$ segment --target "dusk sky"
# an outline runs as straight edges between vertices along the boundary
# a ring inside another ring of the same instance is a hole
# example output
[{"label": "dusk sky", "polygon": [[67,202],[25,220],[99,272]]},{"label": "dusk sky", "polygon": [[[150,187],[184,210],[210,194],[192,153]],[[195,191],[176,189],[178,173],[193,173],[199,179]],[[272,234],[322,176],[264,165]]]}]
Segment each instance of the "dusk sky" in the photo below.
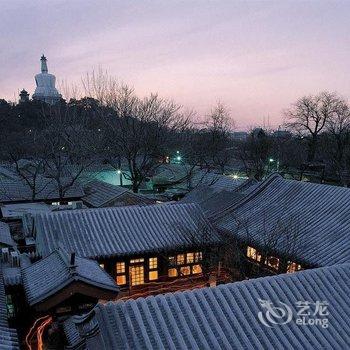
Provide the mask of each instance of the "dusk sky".
[{"label": "dusk sky", "polygon": [[158,1],[77,1],[40,1],[0,1],[0,98],[14,100],[20,89],[25,88],[32,94],[35,87],[34,76],[40,69],[39,59],[42,53],[47,55],[49,71],[56,75],[57,80],[79,83],[81,75],[99,66],[134,87],[140,96],[157,91],[161,96],[172,98],[186,107],[197,111],[200,119],[216,101],[221,100],[229,107],[239,129],[262,123],[264,118],[276,127],[282,122],[281,111],[300,96],[325,90],[336,91],[350,99],[350,1],[224,1],[189,0],[181,1],[170,0]]}]

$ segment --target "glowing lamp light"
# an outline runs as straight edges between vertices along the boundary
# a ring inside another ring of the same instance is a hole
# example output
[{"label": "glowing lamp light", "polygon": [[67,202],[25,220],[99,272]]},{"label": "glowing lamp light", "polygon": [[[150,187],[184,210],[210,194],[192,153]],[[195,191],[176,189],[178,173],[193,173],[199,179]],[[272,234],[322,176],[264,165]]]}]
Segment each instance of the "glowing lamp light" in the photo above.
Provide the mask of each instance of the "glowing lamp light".
[{"label": "glowing lamp light", "polygon": [[181,161],[181,156],[177,156],[176,159],[177,161]]},{"label": "glowing lamp light", "polygon": [[117,174],[121,174],[121,170],[119,168],[117,171]]},{"label": "glowing lamp light", "polygon": [[236,174],[234,175],[233,176],[234,179],[238,179],[238,175]]},{"label": "glowing lamp light", "polygon": [[274,159],[273,158],[269,158],[269,162],[272,162],[270,163],[274,162]]}]

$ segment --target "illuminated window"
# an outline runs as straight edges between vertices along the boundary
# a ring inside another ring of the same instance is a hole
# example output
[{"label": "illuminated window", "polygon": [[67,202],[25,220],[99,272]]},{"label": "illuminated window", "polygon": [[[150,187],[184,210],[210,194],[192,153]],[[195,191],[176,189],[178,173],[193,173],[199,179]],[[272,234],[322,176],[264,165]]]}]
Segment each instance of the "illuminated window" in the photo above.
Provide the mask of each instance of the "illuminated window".
[{"label": "illuminated window", "polygon": [[178,273],[177,275],[177,269],[175,268],[170,268],[172,269],[168,269],[168,276],[171,277],[177,277]]},{"label": "illuminated window", "polygon": [[183,265],[185,262],[185,255],[183,254],[178,254],[177,257],[177,262],[176,260],[177,265]]},{"label": "illuminated window", "polygon": [[294,262],[288,261],[287,273],[291,273],[301,270],[301,265]]},{"label": "illuminated window", "polygon": [[51,205],[54,205],[59,206],[60,204],[60,202],[52,202]]},{"label": "illuminated window", "polygon": [[169,258],[168,256],[169,265],[171,266],[175,266],[176,264],[176,260],[174,256],[170,256]]},{"label": "illuminated window", "polygon": [[189,275],[191,274],[191,270],[190,266],[184,266],[180,268],[180,274],[184,276]]},{"label": "illuminated window", "polygon": [[187,263],[193,263],[194,261],[194,253],[187,253]]},{"label": "illuminated window", "polygon": [[130,266],[130,273],[131,285],[134,286],[142,284],[144,284],[144,266],[142,265],[136,265],[134,266]]},{"label": "illuminated window", "polygon": [[124,275],[117,275],[116,279],[116,283],[119,285],[125,285],[126,283],[126,276]]},{"label": "illuminated window", "polygon": [[125,273],[125,263],[123,262],[117,262],[116,265],[116,270],[117,274],[121,273]]},{"label": "illuminated window", "polygon": [[155,280],[158,279],[158,271],[150,271],[149,274],[149,278],[150,282],[151,280]]},{"label": "illuminated window", "polygon": [[194,261],[197,262],[201,261],[202,259],[202,252],[195,252],[195,256]]},{"label": "illuminated window", "polygon": [[158,265],[158,261],[157,257],[153,257],[155,258],[149,258],[149,279],[150,281],[158,279],[158,273],[157,269]]},{"label": "illuminated window", "polygon": [[258,251],[254,248],[248,246],[247,249],[247,257],[257,261],[260,262],[261,260],[261,254],[257,252]]},{"label": "illuminated window", "polygon": [[197,274],[202,273],[202,269],[200,265],[193,265],[192,268],[192,274]]},{"label": "illuminated window", "polygon": [[149,269],[156,269],[157,267],[157,257],[153,258],[149,258]]},{"label": "illuminated window", "polygon": [[266,258],[265,263],[266,264],[270,267],[274,268],[274,269],[278,270],[279,264],[279,259],[275,257],[271,256]]},{"label": "illuminated window", "polygon": [[144,262],[144,258],[137,258],[139,259],[134,259],[130,260],[130,264]]},{"label": "illuminated window", "polygon": [[125,262],[117,262],[116,265],[116,283],[119,285],[125,285],[126,283],[126,277],[125,273],[126,271],[125,266]]}]

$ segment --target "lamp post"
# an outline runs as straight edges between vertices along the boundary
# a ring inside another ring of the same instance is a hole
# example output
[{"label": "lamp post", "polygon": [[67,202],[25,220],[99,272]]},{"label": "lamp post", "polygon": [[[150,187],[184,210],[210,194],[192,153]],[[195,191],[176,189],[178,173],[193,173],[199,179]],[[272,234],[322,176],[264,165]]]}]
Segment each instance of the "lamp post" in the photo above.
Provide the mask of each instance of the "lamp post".
[{"label": "lamp post", "polygon": [[123,186],[122,172],[119,168],[117,171],[117,174],[119,174],[120,186]]}]

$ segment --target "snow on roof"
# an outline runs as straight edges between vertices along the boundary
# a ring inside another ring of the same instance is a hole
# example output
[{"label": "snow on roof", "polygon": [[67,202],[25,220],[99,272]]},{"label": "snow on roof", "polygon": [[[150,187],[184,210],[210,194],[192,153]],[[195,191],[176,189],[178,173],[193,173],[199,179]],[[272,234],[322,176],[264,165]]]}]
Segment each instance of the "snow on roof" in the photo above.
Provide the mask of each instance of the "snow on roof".
[{"label": "snow on roof", "polygon": [[16,244],[12,238],[9,225],[5,223],[0,221],[0,245],[15,246]]},{"label": "snow on roof", "polygon": [[253,190],[257,186],[258,182],[255,180],[248,179],[250,180],[239,180],[233,187],[231,183],[232,190],[228,190],[225,188],[215,186],[215,184],[210,186],[206,185],[199,185],[188,193],[184,198],[179,201],[182,203],[197,203],[208,218],[212,218],[226,210],[234,206]]},{"label": "snow on roof", "polygon": [[83,258],[76,256],[74,267],[70,266],[70,255],[61,246],[46,257],[27,267],[22,268],[23,283],[29,305],[34,305],[46,299],[68,285],[75,281],[81,281],[100,288],[117,292],[118,288],[111,276],[100,267],[96,261]]},{"label": "snow on roof", "polygon": [[211,231],[213,239],[217,239],[216,233],[212,227],[207,221],[199,207],[194,204],[185,204],[117,207],[95,209],[77,210],[53,213],[38,214],[34,220],[37,248],[38,252],[45,256],[55,249],[58,240],[70,251],[74,251],[81,256],[94,258],[138,254],[155,251],[159,249],[165,250],[189,246],[200,243],[201,233],[205,229]]},{"label": "snow on roof", "polygon": [[[32,189],[24,181],[20,180],[15,181],[13,180],[6,180],[0,182],[0,202],[4,203],[15,202],[29,201],[33,201],[32,196]],[[40,178],[36,184],[37,188],[35,198],[34,200],[46,200],[59,199],[59,195],[57,186],[52,180],[44,178]],[[84,193],[82,189],[79,185],[76,184],[70,187],[69,187],[64,196],[64,198],[80,198],[84,196]]]},{"label": "snow on roof", "polygon": [[275,246],[271,248],[281,255],[285,254],[294,256],[296,260],[314,266],[323,266],[339,263],[350,262],[350,190],[346,188],[283,179],[280,175],[273,175],[268,178],[251,193],[234,207],[227,211],[214,223],[219,230],[229,231],[246,241],[250,241],[252,245],[263,246],[267,244],[266,239],[275,232],[283,232],[275,242]]},{"label": "snow on roof", "polygon": [[34,215],[40,212],[52,211],[55,208],[51,205],[46,204],[46,203],[35,202],[33,203],[21,203],[9,204],[5,204],[0,207],[2,215],[5,218],[22,218],[25,214],[29,214]]},{"label": "snow on roof", "polygon": [[[278,275],[222,285],[214,287],[147,297],[134,300],[111,302],[103,305],[99,303],[88,315],[72,317],[63,325],[71,348],[76,348],[83,345],[90,349],[245,349],[346,349],[350,342],[350,325],[348,321],[350,310],[350,263],[336,266],[303,271],[291,274]],[[302,310],[298,307],[298,301],[310,303],[310,309],[305,309],[312,315],[306,319],[322,318],[328,322],[328,327],[323,327],[319,324],[309,325],[299,325],[295,319],[302,317],[296,314]],[[328,315],[322,316],[317,312],[315,303],[329,303],[322,311]],[[283,310],[286,317],[274,318],[274,307],[279,308],[279,316]],[[273,309],[265,308],[270,301]],[[269,322],[266,315],[276,323]]]},{"label": "snow on roof", "polygon": [[0,165],[0,178],[2,181],[5,180],[18,180],[18,176],[15,173],[8,169],[8,167],[4,165]]},{"label": "snow on roof", "polygon": [[0,262],[0,349],[20,349],[17,332],[15,329],[9,327],[8,320],[8,316],[5,291],[3,279],[2,267]]},{"label": "snow on roof", "polygon": [[[141,195],[134,193],[128,189],[123,187],[114,185],[101,181],[96,180],[88,183],[84,185],[84,190],[86,194],[83,198],[83,201],[89,205],[96,208],[107,206],[110,202],[113,206],[134,205],[142,205],[154,203],[155,202]],[[119,199],[120,199],[120,202],[114,204],[113,202]]]}]

